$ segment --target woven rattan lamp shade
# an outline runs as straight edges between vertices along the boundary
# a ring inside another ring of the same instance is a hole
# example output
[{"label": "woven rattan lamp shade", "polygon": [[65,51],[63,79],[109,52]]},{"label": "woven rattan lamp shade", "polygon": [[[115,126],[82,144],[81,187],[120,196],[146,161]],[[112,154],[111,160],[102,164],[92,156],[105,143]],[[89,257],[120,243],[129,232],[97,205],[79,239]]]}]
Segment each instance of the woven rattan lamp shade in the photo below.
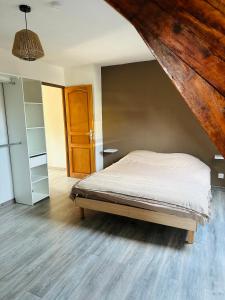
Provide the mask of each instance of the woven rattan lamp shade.
[{"label": "woven rattan lamp shade", "polygon": [[18,31],[15,35],[15,37],[12,51],[13,55],[24,60],[31,61],[33,61],[40,58],[44,56],[44,52],[39,38],[37,34],[36,33],[32,31],[27,29],[25,29]]}]

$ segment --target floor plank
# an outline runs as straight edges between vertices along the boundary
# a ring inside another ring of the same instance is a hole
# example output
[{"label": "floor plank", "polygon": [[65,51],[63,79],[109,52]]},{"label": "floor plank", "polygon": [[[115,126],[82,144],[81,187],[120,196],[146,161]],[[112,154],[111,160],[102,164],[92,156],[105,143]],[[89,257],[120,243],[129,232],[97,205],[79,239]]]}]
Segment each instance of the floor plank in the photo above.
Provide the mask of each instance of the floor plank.
[{"label": "floor plank", "polygon": [[89,299],[112,300],[116,299],[177,300],[225,300],[225,237],[224,233],[225,223],[225,191],[219,189],[213,190],[212,215],[210,222],[203,227],[200,225],[193,245],[184,244],[185,232],[180,230],[121,217],[87,211],[85,220],[80,221],[80,212],[69,198],[68,192],[76,179],[66,178],[62,170],[50,170],[51,200],[45,200],[32,207],[16,204],[0,208],[0,300],[27,299],[35,300],[42,299],[69,299],[76,300]]}]

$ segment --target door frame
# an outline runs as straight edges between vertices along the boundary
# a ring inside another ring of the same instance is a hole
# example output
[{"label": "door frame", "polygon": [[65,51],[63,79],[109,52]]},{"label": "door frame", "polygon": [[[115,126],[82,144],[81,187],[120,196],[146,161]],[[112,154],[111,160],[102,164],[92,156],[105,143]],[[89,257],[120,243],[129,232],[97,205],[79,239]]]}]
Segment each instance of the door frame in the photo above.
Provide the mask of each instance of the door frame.
[{"label": "door frame", "polygon": [[66,167],[67,177],[70,177],[70,166],[69,155],[68,138],[67,139],[68,133],[66,117],[66,111],[65,94],[65,86],[60,85],[56,84],[54,84],[46,82],[41,82],[41,84],[47,86],[51,87],[60,88],[62,91],[62,99],[63,111],[64,129],[64,136],[66,148]]},{"label": "door frame", "polygon": [[[70,167],[69,150],[68,139],[68,129],[67,124],[66,109],[66,105],[65,90],[66,86],[44,82],[42,80],[41,84],[47,86],[58,88],[60,88],[62,91],[62,101],[63,109],[64,129],[64,134],[66,149],[66,167],[67,177],[69,177],[71,176]],[[76,86],[86,86],[91,87],[91,111],[93,119],[92,121],[93,123],[93,130],[95,129],[94,119],[94,105],[93,92],[93,88],[92,84],[82,84]],[[94,154],[94,158],[92,164],[92,168],[91,173],[95,172],[96,170],[96,159],[95,155],[96,147],[96,141],[94,137],[94,150],[93,148]]]}]

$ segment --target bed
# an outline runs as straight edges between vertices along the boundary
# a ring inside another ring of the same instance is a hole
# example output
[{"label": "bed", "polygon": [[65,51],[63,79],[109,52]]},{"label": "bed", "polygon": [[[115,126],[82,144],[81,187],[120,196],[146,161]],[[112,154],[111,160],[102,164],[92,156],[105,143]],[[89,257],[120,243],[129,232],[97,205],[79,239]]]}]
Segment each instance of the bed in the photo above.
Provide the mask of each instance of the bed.
[{"label": "bed", "polygon": [[81,208],[82,216],[84,216],[84,209],[88,209],[115,214],[187,230],[187,243],[193,243],[196,230],[199,223],[203,224],[208,220],[209,216],[211,195],[210,168],[198,159],[188,154],[176,153],[167,154],[141,150],[137,150],[130,153],[112,165],[105,169],[93,174],[86,178],[76,183],[72,188],[71,195],[77,205]]}]

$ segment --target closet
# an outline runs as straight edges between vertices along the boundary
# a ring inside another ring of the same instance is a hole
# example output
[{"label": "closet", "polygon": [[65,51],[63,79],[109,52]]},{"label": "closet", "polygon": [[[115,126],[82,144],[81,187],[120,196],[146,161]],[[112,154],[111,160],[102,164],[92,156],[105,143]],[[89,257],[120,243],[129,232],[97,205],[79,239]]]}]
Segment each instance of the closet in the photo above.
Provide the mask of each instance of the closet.
[{"label": "closet", "polygon": [[16,78],[11,78],[11,83],[4,83],[3,85],[8,132],[8,140],[10,151],[12,173],[14,190],[16,202],[31,205],[49,196],[48,172],[47,165],[47,159],[43,110],[41,83],[40,81],[14,77]]},{"label": "closet", "polygon": [[3,88],[1,80],[4,80],[0,78],[0,205],[6,202],[10,201],[14,198],[13,191],[12,179],[10,162],[10,158],[8,144],[8,139],[6,121],[5,110],[3,94]]}]

